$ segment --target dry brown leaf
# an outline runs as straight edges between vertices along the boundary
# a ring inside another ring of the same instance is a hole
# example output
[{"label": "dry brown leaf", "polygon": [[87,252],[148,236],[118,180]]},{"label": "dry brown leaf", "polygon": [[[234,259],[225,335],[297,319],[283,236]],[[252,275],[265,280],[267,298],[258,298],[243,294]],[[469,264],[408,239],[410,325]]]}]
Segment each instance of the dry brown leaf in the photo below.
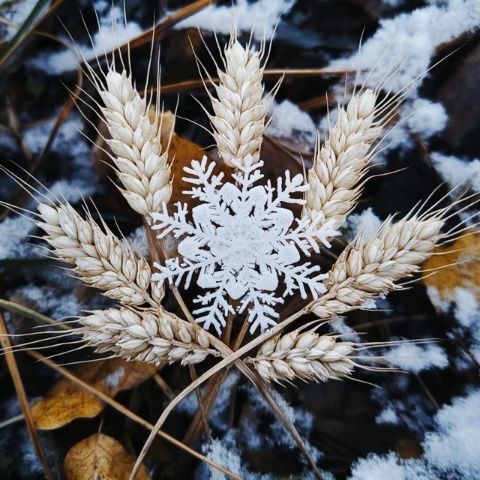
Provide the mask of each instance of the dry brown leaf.
[{"label": "dry brown leaf", "polygon": [[[50,430],[59,428],[78,418],[92,418],[99,414],[104,408],[104,403],[92,394],[83,390],[66,379],[61,379],[48,393],[46,397],[42,398],[32,406],[32,414],[37,428],[41,430]],[[135,362],[129,362],[119,358],[115,358],[81,366],[74,372],[76,376],[113,398],[119,391],[130,389],[146,380],[156,372],[156,368],[151,365]]]},{"label": "dry brown leaf", "polygon": [[[94,434],[78,443],[71,448],[65,457],[64,464],[65,473],[67,480],[128,480],[131,471],[135,462],[135,457],[128,453],[120,443],[115,439],[103,434]],[[135,477],[136,480],[148,480],[149,477],[143,464]]]},{"label": "dry brown leaf", "polygon": [[[441,300],[454,300],[455,296],[455,289],[459,287],[468,289],[476,293],[477,298],[480,299],[480,233],[465,232],[470,234],[461,237],[452,244],[444,247],[436,248],[435,253],[444,253],[441,255],[435,255],[429,258],[423,265],[423,269],[426,270],[423,280],[424,284],[428,287],[433,287],[437,289]],[[433,275],[429,275],[432,269],[441,268],[439,272]]]}]

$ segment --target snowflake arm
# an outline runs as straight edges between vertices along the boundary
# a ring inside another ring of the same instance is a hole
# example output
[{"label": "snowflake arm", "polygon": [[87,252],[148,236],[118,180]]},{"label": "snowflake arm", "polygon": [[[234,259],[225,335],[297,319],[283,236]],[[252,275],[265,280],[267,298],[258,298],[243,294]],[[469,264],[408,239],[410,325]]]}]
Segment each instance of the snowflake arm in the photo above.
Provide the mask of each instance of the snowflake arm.
[{"label": "snowflake arm", "polygon": [[168,259],[165,261],[165,265],[160,265],[157,261],[153,264],[159,271],[152,276],[152,280],[162,282],[166,280],[170,283],[174,283],[178,287],[184,278],[185,278],[184,284],[186,289],[189,287],[194,273],[199,270],[202,271],[207,271],[209,267],[215,264],[215,259],[205,256],[202,262],[193,262],[185,258],[181,264],[178,258]]},{"label": "snowflake arm", "polygon": [[152,225],[152,229],[161,231],[157,236],[160,240],[170,233],[173,232],[175,238],[178,238],[183,235],[194,235],[197,233],[195,227],[186,220],[187,208],[187,204],[182,204],[178,201],[175,205],[177,210],[174,213],[172,218],[169,214],[165,202],[163,205],[162,212],[155,212],[150,215],[155,223]]},{"label": "snowflake arm", "polygon": [[279,316],[278,312],[272,307],[285,301],[281,298],[276,296],[272,293],[259,292],[251,288],[240,303],[239,313],[243,313],[248,308],[248,319],[251,324],[249,331],[252,335],[259,327],[261,332],[262,332],[275,325]]},{"label": "snowflake arm", "polygon": [[303,219],[301,220],[297,220],[297,225],[295,229],[288,232],[283,236],[282,241],[289,242],[293,242],[306,256],[310,256],[310,251],[312,250],[317,253],[320,251],[319,242],[328,248],[332,247],[328,239],[338,235],[340,233],[332,228],[332,221],[321,224],[321,219],[322,215],[319,215],[319,218],[313,222]]},{"label": "snowflake arm", "polygon": [[326,274],[314,274],[320,271],[320,267],[309,263],[294,266],[282,264],[279,260],[277,271],[283,275],[286,288],[283,297],[293,294],[295,290],[299,290],[302,298],[306,299],[308,295],[307,289],[312,296],[316,299],[320,294],[324,293],[326,289],[322,282],[328,275]]},{"label": "snowflake arm", "polygon": [[208,330],[212,326],[214,327],[218,334],[221,334],[222,327],[224,327],[226,323],[226,318],[228,314],[234,315],[235,311],[226,298],[226,291],[222,288],[218,288],[218,289],[209,294],[196,296],[198,297],[193,301],[203,306],[193,311],[193,314],[197,315],[196,321],[199,323],[203,323],[203,327]]}]

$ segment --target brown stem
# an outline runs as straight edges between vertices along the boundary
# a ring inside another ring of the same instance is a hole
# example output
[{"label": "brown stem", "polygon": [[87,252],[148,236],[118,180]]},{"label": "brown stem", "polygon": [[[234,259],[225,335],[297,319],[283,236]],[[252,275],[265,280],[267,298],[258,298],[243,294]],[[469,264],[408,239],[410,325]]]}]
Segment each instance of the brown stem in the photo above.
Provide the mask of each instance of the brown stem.
[{"label": "brown stem", "polygon": [[2,312],[0,310],[0,343],[4,350],[6,363],[12,379],[17,395],[30,438],[33,444],[39,458],[42,462],[45,476],[48,480],[53,480],[53,475],[48,464],[47,456],[43,448],[36,428],[22,380],[17,365],[9,339]]},{"label": "brown stem", "polygon": [[[206,392],[202,399],[202,403],[207,414],[209,416],[215,400],[227,376],[230,369],[228,368],[211,378],[206,387]],[[186,433],[183,439],[184,443],[188,445],[192,445],[195,442],[200,430],[202,412],[199,409],[192,420]],[[249,322],[245,320],[238,335],[237,336],[232,346],[233,351],[237,350],[242,343],[245,336],[248,330]]]}]

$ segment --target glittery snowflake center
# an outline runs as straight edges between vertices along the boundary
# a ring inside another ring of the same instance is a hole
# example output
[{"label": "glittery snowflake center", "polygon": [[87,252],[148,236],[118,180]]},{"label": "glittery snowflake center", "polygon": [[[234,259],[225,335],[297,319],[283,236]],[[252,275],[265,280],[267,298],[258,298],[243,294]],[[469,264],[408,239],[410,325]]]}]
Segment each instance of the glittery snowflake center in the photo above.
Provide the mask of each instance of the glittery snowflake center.
[{"label": "glittery snowflake center", "polygon": [[[190,176],[183,179],[194,186],[185,193],[202,203],[192,209],[190,222],[187,218],[187,204],[176,203],[176,212],[170,217],[165,204],[162,212],[151,214],[154,221],[153,228],[160,231],[159,238],[171,233],[177,238],[182,238],[177,248],[181,258],[166,259],[165,265],[154,264],[160,271],[153,276],[154,281],[170,281],[188,288],[194,274],[198,275],[196,284],[207,291],[193,301],[201,306],[193,312],[207,330],[212,325],[219,333],[224,325],[228,314],[242,313],[247,310],[253,333],[258,327],[263,331],[276,323],[278,316],[274,306],[283,302],[283,298],[298,290],[303,299],[310,294],[316,299],[325,289],[322,283],[325,275],[319,273],[319,267],[307,262],[301,263],[301,253],[308,256],[311,250],[318,252],[320,243],[329,246],[327,238],[336,234],[329,224],[297,220],[289,209],[283,208],[282,204],[304,204],[297,194],[308,190],[301,175],[291,178],[287,170],[284,179],[278,177],[275,189],[268,181],[266,185],[255,185],[263,176],[260,171],[263,162],[250,158],[237,165],[238,171],[232,176],[235,183],[223,181],[223,173],[213,175],[215,164],[204,157],[201,162],[195,160],[185,170]],[[283,293],[278,283],[283,276]]]}]

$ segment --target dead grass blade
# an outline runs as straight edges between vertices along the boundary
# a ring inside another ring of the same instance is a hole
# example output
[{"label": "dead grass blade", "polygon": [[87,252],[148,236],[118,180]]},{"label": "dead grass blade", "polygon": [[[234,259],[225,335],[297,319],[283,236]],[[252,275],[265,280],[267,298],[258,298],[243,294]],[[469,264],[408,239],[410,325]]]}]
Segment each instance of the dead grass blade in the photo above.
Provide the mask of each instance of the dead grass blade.
[{"label": "dead grass blade", "polygon": [[[30,350],[26,352],[31,356],[59,373],[63,376],[90,393],[96,396],[101,400],[136,423],[142,426],[148,430],[153,431],[154,427],[153,425],[104,393],[73,375],[70,371],[60,366],[50,359],[49,359],[37,352]],[[242,480],[239,476],[192,449],[175,438],[168,434],[162,431],[158,431],[157,434],[161,437],[177,447],[185,451],[191,455],[232,478],[238,480]]]},{"label": "dead grass blade", "polygon": [[44,470],[45,477],[49,480],[53,480],[54,478],[49,466],[46,454],[42,446],[38,433],[36,429],[24,387],[17,365],[14,355],[10,348],[11,346],[2,311],[0,309],[0,342],[5,352],[5,360],[15,388],[17,396],[25,421],[30,438],[33,444],[38,456],[42,463]]}]

